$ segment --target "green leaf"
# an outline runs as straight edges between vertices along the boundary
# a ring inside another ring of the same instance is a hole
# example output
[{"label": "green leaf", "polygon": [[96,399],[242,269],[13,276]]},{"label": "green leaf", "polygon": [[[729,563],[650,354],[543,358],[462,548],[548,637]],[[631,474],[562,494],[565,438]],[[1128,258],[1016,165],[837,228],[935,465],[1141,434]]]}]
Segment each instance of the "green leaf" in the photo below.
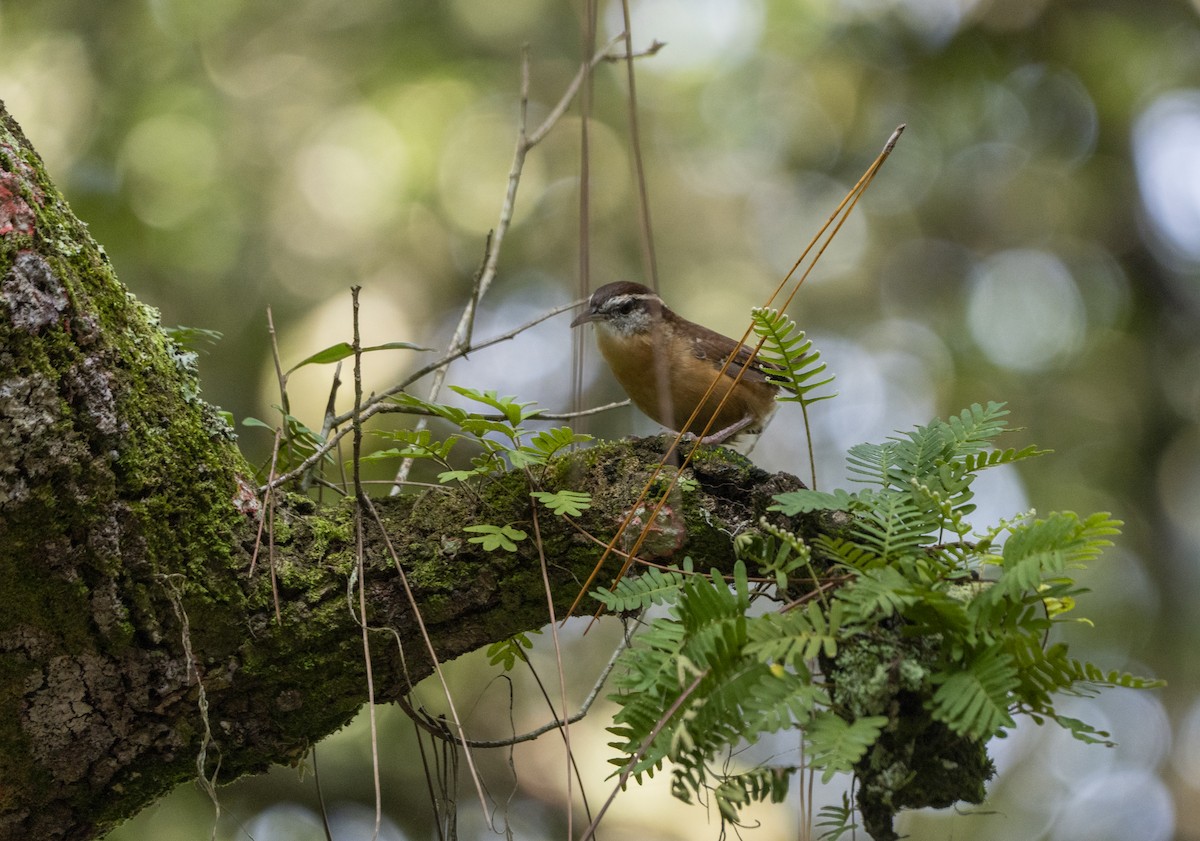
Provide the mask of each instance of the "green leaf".
[{"label": "green leaf", "polygon": [[975,403],[957,415],[951,415],[944,424],[949,430],[955,452],[962,454],[980,451],[990,445],[991,441],[1007,429],[1007,423],[1005,419],[1009,414],[1005,403],[989,402],[985,408]]},{"label": "green leaf", "polygon": [[489,433],[496,433],[512,441],[516,439],[518,432],[517,428],[505,421],[495,420],[474,415],[469,415],[458,424],[463,431],[477,437],[481,437]]},{"label": "green leaf", "polygon": [[452,448],[459,439],[454,436],[441,441],[434,440],[430,429],[400,429],[387,431],[374,431],[374,435],[400,442],[402,446],[376,452],[364,457],[363,460],[376,460],[388,458],[432,458],[443,462],[447,459]]},{"label": "green leaf", "polygon": [[536,499],[549,508],[556,515],[562,515],[577,517],[585,510],[591,507],[591,495],[587,493],[568,490],[562,490],[555,493],[540,491],[530,494]]},{"label": "green leaf", "polygon": [[901,488],[907,486],[907,475],[897,462],[898,442],[891,441],[878,444],[863,443],[852,446],[847,454],[847,467],[853,481],[878,485],[882,488],[895,487]]},{"label": "green leaf", "polygon": [[507,525],[503,526],[485,525],[472,525],[463,527],[464,531],[476,534],[477,536],[469,538],[467,542],[480,544],[485,551],[494,551],[499,548],[509,552],[517,552],[516,542],[523,540],[527,537],[525,532]]},{"label": "green leaf", "polygon": [[527,410],[528,407],[536,404],[532,402],[521,403],[511,396],[500,397],[495,390],[480,390],[454,385],[450,385],[451,390],[473,401],[478,402],[493,408],[501,412],[510,426],[515,427],[525,420],[538,414],[541,410]]},{"label": "green leaf", "polygon": [[1052,717],[1054,721],[1071,733],[1072,737],[1086,744],[1099,744],[1108,747],[1113,747],[1117,744],[1109,738],[1111,734],[1097,729],[1083,721],[1065,716],[1055,714]]},{"label": "green leaf", "polygon": [[1028,596],[1040,597],[1038,591],[1043,581],[1061,576],[1065,570],[1084,567],[1096,558],[1103,548],[1111,545],[1108,536],[1118,533],[1121,523],[1103,512],[1091,515],[1083,521],[1074,512],[1053,512],[1045,518],[1031,522],[1010,524],[1010,534],[1003,547],[1001,558],[1002,573],[992,588],[981,594],[971,608],[983,619],[990,608],[1004,600]]},{"label": "green leaf", "polygon": [[1041,450],[1032,444],[1018,451],[1012,448],[1001,450],[994,450],[965,456],[962,463],[968,472],[977,472],[992,467],[1014,463],[1019,461],[1052,453],[1052,450]]},{"label": "green leaf", "polygon": [[515,469],[523,469],[534,466],[543,465],[547,462],[541,453],[524,446],[504,450],[508,456],[511,466]]},{"label": "green leaf", "polygon": [[539,431],[530,438],[529,444],[546,458],[551,457],[563,449],[578,443],[585,443],[592,440],[593,436],[574,432],[569,426]]},{"label": "green leaf", "polygon": [[[735,554],[741,560],[750,562],[764,574],[774,575],[779,590],[787,590],[791,575],[801,569],[811,567],[812,550],[805,541],[790,531],[772,525],[764,516],[758,523],[763,532],[753,531],[743,532],[734,539]],[[817,575],[810,568],[810,579]]]},{"label": "green leaf", "polygon": [[849,620],[863,623],[874,623],[902,613],[919,598],[909,581],[898,568],[890,566],[879,566],[862,571],[846,586],[839,589],[835,595],[836,600],[847,604]]},{"label": "green leaf", "polygon": [[[501,665],[506,672],[511,671],[518,661],[524,662],[528,659],[525,651],[533,648],[533,643],[527,633],[522,633],[494,643],[487,648],[488,661],[490,665]],[[540,629],[529,633],[541,634]]]},{"label": "green leaf", "polygon": [[853,523],[854,540],[874,553],[885,562],[889,562],[914,550],[929,539],[939,526],[938,521],[913,501],[910,487],[908,492],[886,491],[875,492],[866,498],[871,502],[870,507],[860,513]]},{"label": "green leaf", "polygon": [[[280,452],[280,460],[277,467],[284,469],[290,464],[289,454],[295,454],[305,458],[313,453],[326,442],[322,435],[310,429],[297,418],[286,413],[283,417],[283,445]],[[254,418],[243,419],[243,426],[263,428],[274,432],[276,428]],[[324,461],[333,462],[333,453],[325,453]]]},{"label": "green leaf", "polygon": [[477,476],[485,475],[491,471],[483,467],[477,467],[470,470],[451,470],[442,472],[438,474],[438,483],[445,484],[452,482],[463,482]]},{"label": "green leaf", "polygon": [[[352,345],[346,342],[339,342],[313,354],[290,368],[285,373],[285,377],[303,366],[314,364],[331,364],[342,360],[354,355],[354,349]],[[365,353],[384,350],[407,350],[428,351],[432,349],[405,342],[390,342],[383,344],[360,348],[361,352]]]},{"label": "green leaf", "polygon": [[440,417],[458,426],[470,415],[467,411],[461,408],[429,401],[423,399],[405,392],[400,392],[391,396],[388,400],[399,405],[422,409],[435,416]]},{"label": "green leaf", "polygon": [[215,345],[224,336],[220,331],[202,328],[181,326],[173,327],[163,327],[163,332],[174,342],[181,347],[193,351],[199,351],[201,344]]}]

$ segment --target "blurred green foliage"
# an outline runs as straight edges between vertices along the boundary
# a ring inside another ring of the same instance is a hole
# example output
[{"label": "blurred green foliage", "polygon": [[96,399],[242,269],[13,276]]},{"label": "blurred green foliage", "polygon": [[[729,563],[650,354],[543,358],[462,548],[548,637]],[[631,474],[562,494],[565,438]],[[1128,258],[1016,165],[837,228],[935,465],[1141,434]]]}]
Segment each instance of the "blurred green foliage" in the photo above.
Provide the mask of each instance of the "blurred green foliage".
[{"label": "blurred green foliage", "polygon": [[[1196,726],[1193,607],[1200,579],[1200,246],[1200,20],[1188,2],[998,0],[643,0],[635,5],[634,48],[660,40],[668,47],[637,64],[639,113],[663,295],[687,316],[735,334],[900,122],[909,126],[899,146],[791,312],[822,348],[844,396],[825,405],[858,420],[816,431],[833,464],[848,445],[984,400],[1006,400],[1032,440],[1057,451],[1010,481],[1032,507],[1112,511],[1127,523],[1120,550],[1095,578],[1097,630],[1079,636],[1105,667],[1145,669],[1171,679],[1168,713],[1190,737],[1148,759],[1153,792],[1174,792],[1179,834],[1200,833],[1200,818],[1183,807],[1200,783]],[[0,93],[134,293],[178,322],[225,334],[200,360],[207,397],[238,416],[268,417],[274,384],[264,310],[271,305],[287,366],[349,337],[348,285],[365,286],[364,341],[444,345],[498,214],[515,139],[522,43],[532,52],[531,119],[538,123],[568,83],[581,56],[580,5],[539,0],[257,1],[242,0],[0,3]],[[578,110],[573,110],[528,161],[496,288],[483,306],[576,295],[578,280]],[[603,63],[595,76],[589,261],[597,284],[621,275],[643,280],[622,67]],[[1008,820],[1003,837],[1153,837],[1142,824],[1132,836],[1048,834],[1050,804],[1030,805],[1003,777],[996,790]],[[297,797],[276,772],[229,796],[244,818],[258,795]],[[803,473],[784,445],[765,445],[759,461]],[[619,30],[620,5],[602,3],[601,44]],[[568,353],[538,355],[554,376],[567,383]],[[184,818],[184,829],[113,837],[206,837]],[[514,392],[501,366],[473,385]],[[412,832],[422,822],[411,798],[394,805]],[[569,398],[566,386],[549,394],[517,393],[550,407]],[[312,407],[321,412],[329,382],[312,379]],[[246,431],[247,447],[261,457],[271,442]],[[592,402],[617,395],[601,377]]]}]

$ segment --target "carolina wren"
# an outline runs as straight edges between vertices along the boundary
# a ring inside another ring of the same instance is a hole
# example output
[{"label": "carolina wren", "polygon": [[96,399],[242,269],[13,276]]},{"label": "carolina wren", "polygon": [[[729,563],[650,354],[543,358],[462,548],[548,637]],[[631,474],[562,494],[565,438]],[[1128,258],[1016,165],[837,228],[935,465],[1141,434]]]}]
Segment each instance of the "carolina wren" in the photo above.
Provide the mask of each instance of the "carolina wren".
[{"label": "carolina wren", "polygon": [[[599,350],[631,401],[645,414],[672,430],[700,434],[715,413],[711,428],[718,430],[700,439],[704,443],[722,443],[741,433],[758,434],[774,410],[778,387],[766,374],[773,366],[752,357],[752,349],[676,314],[648,286],[620,280],[600,287],[589,297],[586,311],[572,321],[571,326],[594,322]],[[727,358],[736,348],[737,354],[691,424],[686,424]],[[735,386],[734,381],[743,366],[747,369]]]}]

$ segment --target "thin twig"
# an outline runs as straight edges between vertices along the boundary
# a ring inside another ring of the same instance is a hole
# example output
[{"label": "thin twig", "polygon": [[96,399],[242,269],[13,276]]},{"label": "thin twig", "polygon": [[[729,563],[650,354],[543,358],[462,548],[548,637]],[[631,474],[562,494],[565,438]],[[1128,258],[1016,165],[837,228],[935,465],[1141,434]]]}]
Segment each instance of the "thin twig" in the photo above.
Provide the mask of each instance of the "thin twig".
[{"label": "thin twig", "polygon": [[290,435],[285,432],[289,429],[290,403],[287,391],[287,375],[282,368],[282,362],[277,340],[277,334],[275,329],[271,307],[268,305],[266,311],[269,335],[271,343],[273,362],[277,377],[280,396],[280,404],[282,416],[282,425],[286,436],[289,457],[291,461],[292,448]]},{"label": "thin twig", "polygon": [[[269,480],[274,477],[281,435],[281,430],[276,428],[268,477],[268,485],[263,492],[263,506],[272,505],[272,487]],[[253,577],[267,519],[260,511],[259,520],[259,525],[252,554],[248,575]]]},{"label": "thin twig", "polygon": [[656,257],[647,186],[643,159],[639,126],[632,40],[632,29],[629,0],[622,0],[622,8],[626,54],[625,62],[628,91],[627,101],[629,118],[630,141],[635,167],[635,178],[638,196],[639,221],[644,269],[649,285],[657,292],[659,288]]},{"label": "thin twig", "polygon": [[583,24],[583,60],[578,77],[581,81],[579,147],[578,244],[578,293],[582,297],[590,292],[590,225],[591,187],[590,123],[592,115],[593,69],[594,65],[585,59],[595,51],[597,5],[596,0],[586,0]]},{"label": "thin twig", "polygon": [[[630,58],[637,59],[654,56],[663,48],[667,46],[666,42],[662,42],[655,39],[651,43],[646,49],[630,53],[620,54],[606,53],[602,58],[603,61],[610,63],[625,62]],[[623,32],[618,38],[623,40],[624,34]]]},{"label": "thin twig", "polygon": [[270,504],[267,511],[268,527],[267,531],[268,535],[268,560],[271,586],[277,626],[282,627],[282,622],[280,598],[276,565],[275,542],[274,538],[275,532],[274,526],[276,505]]},{"label": "thin twig", "polygon": [[[335,367],[325,411],[321,433],[321,440],[327,440],[333,428],[334,421],[336,417],[336,396],[341,383],[340,379],[341,361],[339,361]],[[316,471],[315,464],[305,475],[301,485],[301,491],[306,491],[312,482]]]},{"label": "thin twig", "polygon": [[318,801],[324,834],[327,841],[333,841],[333,837],[328,818],[328,812],[319,776],[319,765],[317,757],[317,747],[314,743],[310,750],[311,759],[314,777],[314,783],[318,797]]},{"label": "thin twig", "polygon": [[624,56],[611,56],[608,51],[625,37],[623,32],[612,38],[603,49],[596,53],[590,63],[585,67],[581,67],[558,102],[550,111],[541,125],[528,135],[528,145],[530,149],[540,143],[566,111],[592,69],[602,61],[611,61],[624,60]]},{"label": "thin twig", "polygon": [[361,286],[353,286],[351,290],[353,315],[354,385],[353,438],[353,474],[355,498],[358,503],[355,507],[356,570],[358,579],[359,611],[365,671],[368,691],[368,715],[370,728],[375,802],[375,820],[372,840],[377,839],[381,828],[382,810],[382,797],[379,756],[378,733],[374,700],[373,666],[370,648],[366,604],[364,529],[362,514],[362,503],[366,496],[362,488],[360,472],[362,436],[361,408],[363,396],[361,363],[362,359],[359,312]]},{"label": "thin twig", "polygon": [[[414,733],[421,758],[423,773],[431,806],[434,812],[434,824],[437,830],[439,841],[445,841],[445,835],[443,831],[440,802],[433,787],[433,774],[430,769],[430,760],[425,748],[425,741],[419,729],[417,721],[410,714],[410,719],[414,727]],[[403,696],[401,696],[401,705],[404,706]]]}]

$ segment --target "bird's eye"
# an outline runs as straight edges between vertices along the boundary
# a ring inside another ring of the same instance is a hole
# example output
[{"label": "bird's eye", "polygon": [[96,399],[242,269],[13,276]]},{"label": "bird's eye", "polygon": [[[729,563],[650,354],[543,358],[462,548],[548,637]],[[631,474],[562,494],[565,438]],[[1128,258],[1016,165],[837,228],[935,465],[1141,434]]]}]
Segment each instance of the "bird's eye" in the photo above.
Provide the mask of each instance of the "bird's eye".
[{"label": "bird's eye", "polygon": [[631,300],[624,301],[616,307],[616,313],[623,315],[628,315],[634,308],[635,302]]}]

